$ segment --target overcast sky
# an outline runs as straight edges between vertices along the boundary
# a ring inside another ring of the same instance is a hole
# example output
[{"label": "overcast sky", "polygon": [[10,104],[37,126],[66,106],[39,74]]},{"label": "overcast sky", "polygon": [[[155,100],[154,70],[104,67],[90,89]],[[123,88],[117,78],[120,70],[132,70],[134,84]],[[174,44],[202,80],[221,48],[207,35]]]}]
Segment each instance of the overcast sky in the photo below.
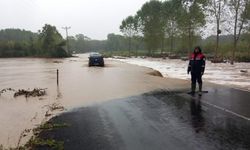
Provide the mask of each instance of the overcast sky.
[{"label": "overcast sky", "polygon": [[93,39],[106,39],[108,33],[119,33],[119,27],[123,19],[130,15],[134,15],[141,7],[147,0],[0,0],[0,29],[11,28],[19,28],[29,30],[36,32],[46,23],[56,26],[62,35],[65,36],[65,31],[60,27],[67,26],[71,26],[71,29],[69,31],[69,35],[74,35],[80,33],[84,34]]}]

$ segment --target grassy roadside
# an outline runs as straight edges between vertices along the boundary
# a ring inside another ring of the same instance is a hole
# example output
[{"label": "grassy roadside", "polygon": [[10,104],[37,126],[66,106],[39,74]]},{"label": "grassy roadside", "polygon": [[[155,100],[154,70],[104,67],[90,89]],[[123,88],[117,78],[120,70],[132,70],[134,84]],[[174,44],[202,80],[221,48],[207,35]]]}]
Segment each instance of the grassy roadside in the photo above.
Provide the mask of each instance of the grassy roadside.
[{"label": "grassy roadside", "polygon": [[44,139],[39,137],[39,136],[42,131],[49,131],[61,128],[65,128],[70,126],[69,124],[63,123],[57,124],[53,124],[49,121],[32,130],[33,131],[33,135],[27,143],[23,146],[18,146],[14,148],[4,148],[1,144],[0,146],[0,150],[25,150],[42,149],[48,149],[63,150],[64,148],[64,142],[62,141],[57,141],[53,139]]},{"label": "grassy roadside", "polygon": [[64,142],[62,141],[57,141],[54,139],[46,139],[42,138],[39,136],[42,131],[49,131],[61,128],[66,128],[70,126],[69,124],[63,123],[58,124],[52,123],[49,121],[45,123],[34,129],[33,130],[33,136],[31,138],[24,146],[16,148],[19,150],[24,150],[31,149],[29,150],[36,149],[44,149],[42,148],[48,149],[63,150],[64,148]]},{"label": "grassy roadside", "polygon": [[148,51],[143,50],[133,51],[129,52],[128,50],[120,50],[118,51],[101,51],[101,54],[103,54],[105,58],[106,57],[112,57],[116,56],[127,57],[133,57],[131,56],[140,57],[147,56],[159,58],[168,56],[170,54],[165,53],[161,53],[161,51],[156,51],[150,55],[149,56]]}]

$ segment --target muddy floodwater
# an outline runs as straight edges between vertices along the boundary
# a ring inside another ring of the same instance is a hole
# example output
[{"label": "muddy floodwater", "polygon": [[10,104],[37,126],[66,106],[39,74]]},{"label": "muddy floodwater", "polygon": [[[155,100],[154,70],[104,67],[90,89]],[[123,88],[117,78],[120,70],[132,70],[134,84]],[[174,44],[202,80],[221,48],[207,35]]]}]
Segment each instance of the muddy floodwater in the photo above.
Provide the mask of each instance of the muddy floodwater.
[{"label": "muddy floodwater", "polygon": [[[60,110],[50,111],[50,106],[56,105],[65,107],[65,111],[75,108],[95,104],[113,99],[136,95],[157,89],[168,88],[174,88],[168,85],[175,82],[175,87],[184,88],[189,82],[161,78],[156,76],[148,75],[154,70],[136,66],[135,66],[111,60],[106,60],[106,65],[104,68],[98,67],[88,67],[88,55],[84,54],[74,58],[60,59],[28,58],[16,58],[0,59],[0,90],[7,88],[11,88],[16,90],[21,89],[45,88],[47,93],[46,96],[40,97],[32,97],[26,98],[22,96],[14,98],[13,96],[14,92],[10,91],[1,94],[0,99],[0,118],[1,122],[0,127],[0,145],[7,147],[15,147],[26,142],[30,136],[25,135],[21,137],[26,129],[32,129],[50,118],[54,115],[63,112]],[[59,71],[59,86],[57,86],[56,75],[57,68]]]}]

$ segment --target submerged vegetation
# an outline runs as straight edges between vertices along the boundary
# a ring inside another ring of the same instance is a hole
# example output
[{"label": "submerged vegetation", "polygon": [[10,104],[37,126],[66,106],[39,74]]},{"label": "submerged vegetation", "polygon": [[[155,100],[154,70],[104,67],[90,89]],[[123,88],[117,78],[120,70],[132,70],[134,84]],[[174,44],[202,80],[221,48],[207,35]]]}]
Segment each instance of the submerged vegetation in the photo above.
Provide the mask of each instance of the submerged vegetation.
[{"label": "submerged vegetation", "polygon": [[1,95],[2,94],[8,91],[10,91],[14,92],[14,93],[13,97],[24,96],[27,98],[28,97],[38,97],[46,95],[46,89],[35,88],[32,90],[28,90],[20,89],[16,91],[15,89],[9,88],[5,88],[7,89],[2,89],[0,92],[0,97]]},{"label": "submerged vegetation", "polygon": [[17,91],[17,92],[14,93],[14,97],[25,95],[23,96],[28,97],[38,97],[46,95],[46,89],[40,89],[36,88],[32,90],[26,90],[22,89]]}]

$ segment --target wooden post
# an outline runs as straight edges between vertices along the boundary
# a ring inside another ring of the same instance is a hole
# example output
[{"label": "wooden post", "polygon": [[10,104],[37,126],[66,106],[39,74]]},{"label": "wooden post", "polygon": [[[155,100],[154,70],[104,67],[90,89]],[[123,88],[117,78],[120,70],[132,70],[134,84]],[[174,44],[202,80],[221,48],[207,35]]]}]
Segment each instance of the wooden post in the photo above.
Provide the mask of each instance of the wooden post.
[{"label": "wooden post", "polygon": [[59,70],[57,68],[57,87],[59,84]]}]

